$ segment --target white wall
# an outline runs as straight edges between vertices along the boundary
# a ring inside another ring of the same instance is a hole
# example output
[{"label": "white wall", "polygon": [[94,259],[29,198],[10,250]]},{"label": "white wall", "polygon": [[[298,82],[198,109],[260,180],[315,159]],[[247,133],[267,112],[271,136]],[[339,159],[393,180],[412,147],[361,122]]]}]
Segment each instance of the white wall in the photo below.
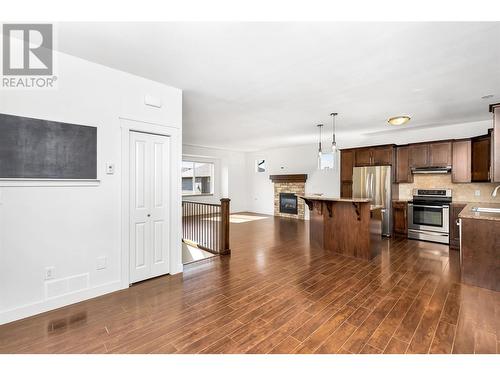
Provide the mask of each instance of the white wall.
[{"label": "white wall", "polygon": [[[318,193],[322,193],[329,196],[339,196],[340,192],[339,187],[339,174],[338,162],[333,170],[317,170],[317,145],[304,145],[294,147],[273,149],[250,153],[247,154],[247,172],[249,195],[249,210],[253,212],[272,215],[274,212],[274,186],[269,176],[275,174],[307,174],[308,176],[305,189],[307,194]],[[259,173],[255,171],[255,164],[257,159],[265,159],[267,166],[266,172]],[[306,219],[308,216],[308,211],[306,211]]]},{"label": "white wall", "polygon": [[231,212],[240,212],[248,210],[248,193],[246,181],[247,174],[245,169],[246,165],[246,155],[242,152],[212,148],[187,145],[183,145],[182,148],[183,157],[193,160],[213,162],[215,166],[214,177],[214,192],[213,196],[188,196],[183,199],[209,203],[220,203],[220,198],[231,198],[230,207]]},{"label": "white wall", "polygon": [[[306,194],[319,193],[330,196],[338,197],[340,193],[340,180],[338,162],[334,170],[317,171],[317,144],[284,148],[271,149],[247,154],[248,202],[248,211],[272,215],[274,210],[273,193],[273,185],[269,178],[270,174],[308,174],[308,179],[306,183]],[[367,146],[383,144],[403,144],[444,139],[460,139],[487,133],[488,129],[492,127],[492,121],[481,121],[471,123],[457,124],[439,127],[429,127],[422,129],[401,128],[401,130],[392,128],[383,134],[361,135],[353,129],[351,132],[339,134],[337,140],[340,148],[346,148]],[[265,159],[268,170],[264,173],[255,173],[255,163],[256,159]],[[323,147],[329,147],[329,140],[323,141]],[[308,210],[305,217],[308,218]]]},{"label": "white wall", "polygon": [[[64,54],[57,54],[58,69],[55,73],[58,77],[58,88],[53,90],[0,91],[0,112],[9,114],[98,127],[98,177],[102,181],[96,186],[0,187],[0,323],[13,320],[118,289],[128,284],[128,280],[123,280],[121,246],[121,175],[122,141],[119,117],[153,123],[174,129],[179,133],[177,163],[180,174],[182,114],[182,94],[180,90]],[[47,299],[45,292],[44,269],[49,266],[55,266],[55,279],[88,274],[88,283],[83,291]],[[173,257],[172,273],[182,271],[180,240],[179,247],[172,249]],[[162,109],[145,107],[144,94],[160,97],[163,103]],[[105,162],[115,163],[117,172],[113,175],[104,175]],[[96,271],[96,259],[102,256],[107,257],[107,268]],[[178,178],[178,190],[175,194],[180,204],[180,178]]]}]

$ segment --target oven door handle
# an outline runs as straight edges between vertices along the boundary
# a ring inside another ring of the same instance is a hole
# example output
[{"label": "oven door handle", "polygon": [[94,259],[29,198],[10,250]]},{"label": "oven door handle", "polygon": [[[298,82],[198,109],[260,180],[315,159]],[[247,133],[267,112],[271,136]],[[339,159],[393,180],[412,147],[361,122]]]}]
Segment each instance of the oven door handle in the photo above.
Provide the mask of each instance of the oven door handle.
[{"label": "oven door handle", "polygon": [[423,205],[418,205],[417,203],[417,205],[410,203],[408,203],[408,205],[414,207],[431,208],[441,208],[445,209],[450,207],[446,205],[440,206]]}]

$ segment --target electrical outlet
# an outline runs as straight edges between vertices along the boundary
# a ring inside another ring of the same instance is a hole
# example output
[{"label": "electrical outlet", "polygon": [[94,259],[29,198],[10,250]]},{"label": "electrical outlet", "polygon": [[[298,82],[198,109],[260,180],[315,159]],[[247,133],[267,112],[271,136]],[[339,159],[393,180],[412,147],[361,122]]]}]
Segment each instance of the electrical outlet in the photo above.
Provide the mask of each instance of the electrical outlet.
[{"label": "electrical outlet", "polygon": [[45,280],[50,280],[55,278],[55,267],[51,266],[45,268]]},{"label": "electrical outlet", "polygon": [[101,256],[103,257],[98,257],[96,261],[96,268],[97,270],[101,270],[106,268],[106,256]]},{"label": "electrical outlet", "polygon": [[475,190],[474,194],[477,198],[478,197],[481,195],[480,192],[481,194],[480,190]]}]

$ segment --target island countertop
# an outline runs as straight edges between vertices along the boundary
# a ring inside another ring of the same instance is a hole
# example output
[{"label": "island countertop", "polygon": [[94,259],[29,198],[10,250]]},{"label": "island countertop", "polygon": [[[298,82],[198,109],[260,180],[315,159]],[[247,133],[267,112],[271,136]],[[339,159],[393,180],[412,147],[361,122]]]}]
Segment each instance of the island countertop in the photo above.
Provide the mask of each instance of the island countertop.
[{"label": "island countertop", "polygon": [[472,203],[468,203],[459,214],[458,218],[474,219],[485,220],[500,221],[500,213],[496,213],[480,212],[472,211],[472,208],[476,207],[493,208],[500,208],[500,204],[496,203],[490,203],[474,202]]},{"label": "island countertop", "polygon": [[370,203],[372,199],[364,198],[342,198],[325,196],[313,195],[297,195],[297,197],[308,200],[326,201],[335,202],[341,202],[360,203]]}]

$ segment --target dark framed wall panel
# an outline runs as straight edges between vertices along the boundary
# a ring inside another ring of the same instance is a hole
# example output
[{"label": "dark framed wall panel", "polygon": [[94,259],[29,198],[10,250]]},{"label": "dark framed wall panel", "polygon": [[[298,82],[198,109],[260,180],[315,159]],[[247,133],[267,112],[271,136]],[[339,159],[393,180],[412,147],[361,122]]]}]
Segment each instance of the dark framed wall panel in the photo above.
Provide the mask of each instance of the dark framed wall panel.
[{"label": "dark framed wall panel", "polygon": [[0,114],[0,178],[9,179],[97,179],[97,127],[70,124],[16,116],[4,114]]}]

